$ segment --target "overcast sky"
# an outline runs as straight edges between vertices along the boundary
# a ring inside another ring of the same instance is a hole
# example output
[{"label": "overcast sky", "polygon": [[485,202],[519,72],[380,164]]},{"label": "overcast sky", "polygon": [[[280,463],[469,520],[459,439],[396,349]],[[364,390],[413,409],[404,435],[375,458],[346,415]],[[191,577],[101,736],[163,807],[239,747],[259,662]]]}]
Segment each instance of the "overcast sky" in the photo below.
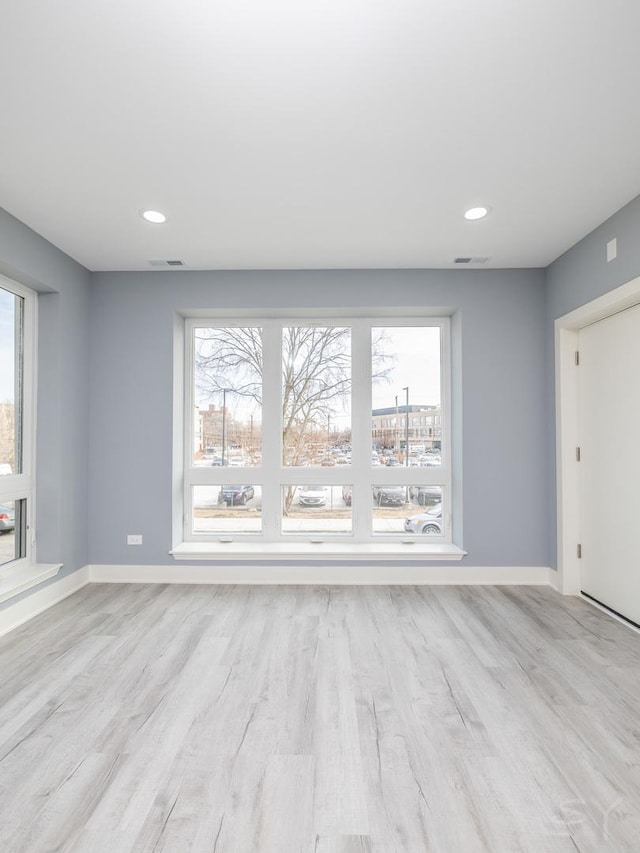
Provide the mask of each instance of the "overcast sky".
[{"label": "overcast sky", "polygon": [[[409,390],[409,405],[436,405],[440,403],[440,329],[431,327],[385,327],[380,346],[381,354],[391,357],[383,362],[388,374],[385,378],[374,382],[372,388],[372,409],[395,407],[397,394],[399,408],[406,404],[406,393],[403,389],[408,386]],[[350,399],[347,399],[344,414],[335,416],[335,428],[350,426]],[[372,336],[376,339],[378,330],[374,328]]]},{"label": "overcast sky", "polygon": [[0,287],[0,402],[14,402],[14,369],[15,301],[16,297]]},{"label": "overcast sky", "polygon": [[[409,385],[409,405],[438,405],[440,401],[440,327],[386,327],[381,346],[382,353],[391,357],[383,362],[388,374],[386,379],[374,382],[372,390],[372,408],[394,407],[397,394],[399,407],[405,406],[406,392],[402,389]],[[228,409],[234,419],[245,422],[253,413],[256,423],[260,421],[260,410],[251,402],[231,393],[226,398]],[[344,399],[343,411],[336,410],[331,422],[333,429],[338,430],[350,426],[351,398]],[[218,407],[222,405],[222,393],[217,400],[199,400],[199,405],[205,409],[210,402]]]},{"label": "overcast sky", "polygon": [[394,406],[397,394],[399,406],[405,405],[406,393],[403,388],[409,386],[409,404],[419,404],[436,405],[440,403],[440,329],[432,327],[397,327],[386,330],[383,346],[384,353],[395,356],[391,368],[389,380],[374,383],[372,391],[372,405],[373,409]]}]

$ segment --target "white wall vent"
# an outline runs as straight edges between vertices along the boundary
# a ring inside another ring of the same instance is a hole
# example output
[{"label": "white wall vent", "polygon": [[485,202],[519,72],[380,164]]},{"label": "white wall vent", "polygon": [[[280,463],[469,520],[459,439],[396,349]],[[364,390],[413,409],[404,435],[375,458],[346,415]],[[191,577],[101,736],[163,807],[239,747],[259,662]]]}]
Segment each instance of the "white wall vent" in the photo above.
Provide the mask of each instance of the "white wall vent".
[{"label": "white wall vent", "polygon": [[149,262],[151,266],[156,267],[182,267],[186,265],[182,260],[174,259],[168,260],[150,260]]},{"label": "white wall vent", "polygon": [[453,262],[456,264],[483,264],[488,262],[490,258],[488,257],[456,257]]}]

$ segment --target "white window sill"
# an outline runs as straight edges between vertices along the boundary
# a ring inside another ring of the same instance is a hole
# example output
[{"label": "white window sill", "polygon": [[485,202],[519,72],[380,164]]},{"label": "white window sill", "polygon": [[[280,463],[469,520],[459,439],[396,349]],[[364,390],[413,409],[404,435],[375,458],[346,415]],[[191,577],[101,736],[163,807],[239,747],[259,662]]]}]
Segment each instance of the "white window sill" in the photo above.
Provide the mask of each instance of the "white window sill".
[{"label": "white window sill", "polygon": [[46,580],[58,574],[63,564],[35,564],[25,560],[19,560],[12,564],[5,565],[0,571],[0,603],[5,601]]},{"label": "white window sill", "polygon": [[423,544],[413,540],[408,542],[354,543],[325,542],[257,543],[239,541],[223,542],[183,542],[169,552],[176,560],[207,560],[231,558],[235,560],[247,559],[256,560],[310,559],[333,560],[339,559],[358,561],[386,560],[401,561],[417,560],[426,561],[460,561],[467,552],[452,544]]}]

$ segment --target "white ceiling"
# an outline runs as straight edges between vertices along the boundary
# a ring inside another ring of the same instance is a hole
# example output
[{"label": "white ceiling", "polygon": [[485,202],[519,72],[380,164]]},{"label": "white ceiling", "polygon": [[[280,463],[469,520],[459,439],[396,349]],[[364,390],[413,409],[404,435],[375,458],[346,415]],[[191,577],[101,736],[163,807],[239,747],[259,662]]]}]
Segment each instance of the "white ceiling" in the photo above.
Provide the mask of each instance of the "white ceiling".
[{"label": "white ceiling", "polygon": [[[448,268],[455,256],[490,256],[489,266],[544,266],[640,192],[640,2],[636,0],[180,0],[2,0],[0,26],[0,205],[92,270],[151,269],[150,259],[182,259],[191,268]],[[486,220],[470,224],[461,217],[466,207],[487,202],[494,210]],[[141,208],[158,208],[169,217],[163,226],[149,225],[138,216]]]}]

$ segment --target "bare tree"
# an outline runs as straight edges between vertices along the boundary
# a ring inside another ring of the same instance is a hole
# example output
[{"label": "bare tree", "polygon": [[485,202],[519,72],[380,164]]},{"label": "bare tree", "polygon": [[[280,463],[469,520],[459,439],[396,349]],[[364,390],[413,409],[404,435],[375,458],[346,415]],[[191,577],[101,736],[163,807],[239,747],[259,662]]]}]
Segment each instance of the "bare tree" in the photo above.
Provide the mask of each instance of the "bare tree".
[{"label": "bare tree", "polygon": [[[298,465],[304,461],[312,431],[321,431],[326,428],[329,420],[344,411],[351,389],[351,330],[347,327],[292,326],[284,328],[282,346],[282,440],[283,464]],[[262,337],[260,328],[199,328],[196,333],[195,361],[196,365],[196,384],[201,396],[210,399],[225,389],[262,403]],[[382,331],[373,345],[374,379],[385,380],[393,356],[384,353]],[[285,512],[289,508],[294,494],[285,495]]]},{"label": "bare tree", "polygon": [[215,397],[224,389],[231,389],[235,394],[253,399],[260,404],[262,400],[262,336],[260,328],[232,328],[200,328],[196,330],[195,343],[196,386],[203,398],[210,399]]},{"label": "bare tree", "polygon": [[9,464],[14,470],[15,464],[16,435],[15,420],[16,407],[12,402],[6,401],[0,404],[0,463],[5,464]]},{"label": "bare tree", "polygon": [[320,428],[344,406],[345,401],[351,390],[351,372],[350,329],[338,327],[308,327],[288,327],[283,339],[283,398],[282,402],[283,420],[282,429],[284,462],[295,465],[301,461],[305,445],[305,436],[313,426]]}]

